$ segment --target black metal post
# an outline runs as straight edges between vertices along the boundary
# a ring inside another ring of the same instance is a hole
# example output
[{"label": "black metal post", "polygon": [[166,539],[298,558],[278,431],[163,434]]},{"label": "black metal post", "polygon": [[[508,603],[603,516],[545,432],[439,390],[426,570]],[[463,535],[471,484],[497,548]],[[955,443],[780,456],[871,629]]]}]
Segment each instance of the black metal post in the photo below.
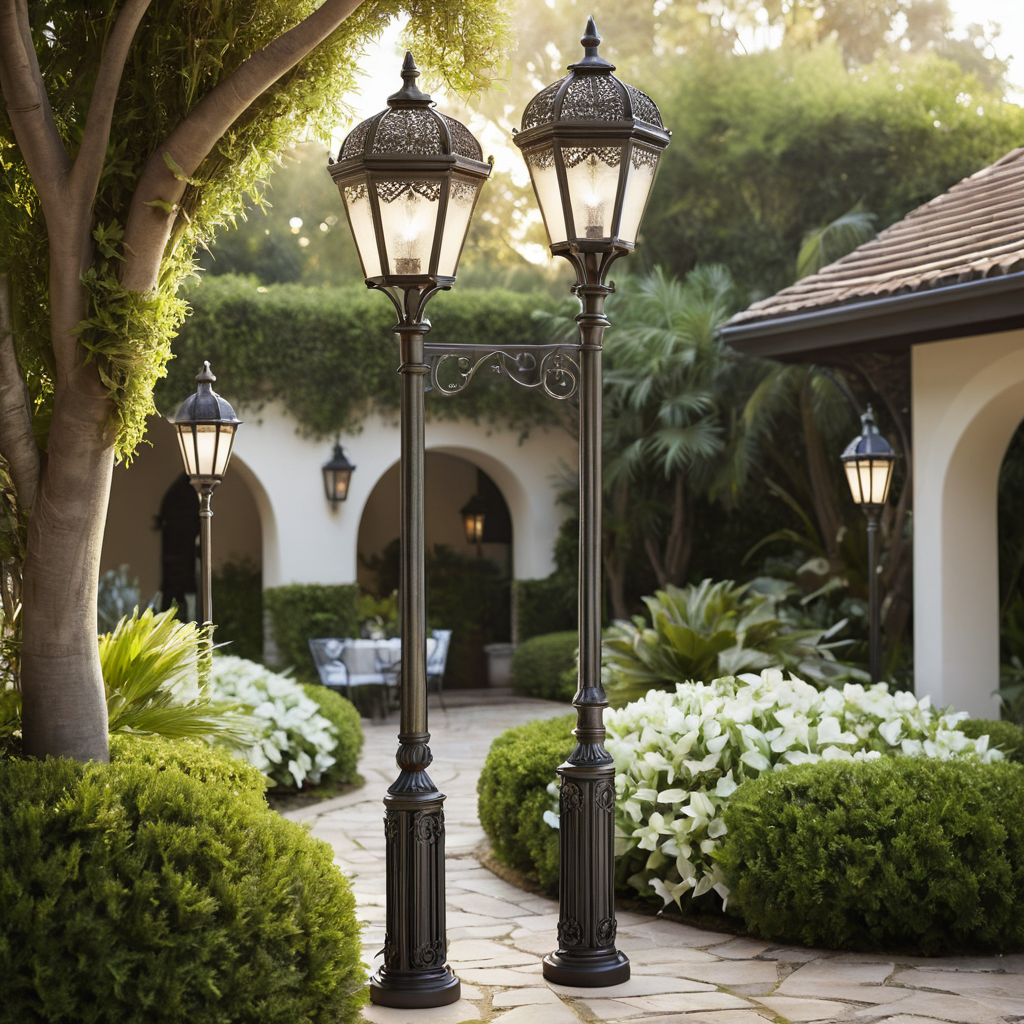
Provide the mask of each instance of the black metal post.
[{"label": "black metal post", "polygon": [[869,589],[869,667],[872,684],[878,682],[881,677],[881,649],[879,587],[877,558],[878,552],[878,534],[880,507],[876,505],[866,505],[864,509],[867,521],[867,530]]},{"label": "black metal post", "polygon": [[200,502],[200,533],[201,579],[200,593],[202,624],[206,625],[213,622],[212,607],[212,567],[211,560],[212,538],[212,518],[211,497],[215,485],[206,480],[194,485],[198,493]]},{"label": "black metal post", "polygon": [[620,252],[605,254],[567,254],[578,273],[574,291],[583,307],[579,315],[580,415],[579,468],[580,481],[579,610],[580,662],[578,688],[573,703],[577,710],[576,747],[560,768],[559,901],[558,948],[543,959],[543,976],[555,984],[591,987],[616,985],[629,979],[629,959],[615,947],[614,850],[615,773],[613,759],[604,746],[603,711],[608,706],[601,682],[602,530],[602,346],[604,329],[610,324],[604,312],[606,297],[614,288],[605,284],[607,269]]},{"label": "black metal post", "polygon": [[370,979],[370,997],[375,1004],[410,1009],[445,1005],[459,1000],[461,984],[447,963],[444,869],[444,796],[425,772],[432,759],[427,720],[424,513],[424,380],[429,368],[424,359],[424,336],[431,325],[420,318],[404,319],[394,330],[400,339],[401,408],[400,577],[401,666],[400,675],[401,713],[397,764],[401,772],[385,796],[386,876],[386,934],[383,965]]}]

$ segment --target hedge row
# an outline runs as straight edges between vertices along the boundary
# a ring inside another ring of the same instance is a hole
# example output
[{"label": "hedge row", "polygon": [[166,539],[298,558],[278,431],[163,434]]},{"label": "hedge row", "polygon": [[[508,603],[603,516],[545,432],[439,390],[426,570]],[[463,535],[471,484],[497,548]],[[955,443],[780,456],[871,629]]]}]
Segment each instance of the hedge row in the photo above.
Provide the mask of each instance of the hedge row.
[{"label": "hedge row", "polygon": [[264,606],[268,611],[282,666],[294,668],[296,678],[305,682],[318,682],[319,678],[308,647],[308,639],[331,637],[341,638],[359,636],[359,626],[357,608],[359,590],[356,584],[329,585],[309,584],[294,584],[266,589],[263,594]]},{"label": "hedge row", "polygon": [[511,685],[516,692],[522,695],[567,702],[572,700],[577,688],[576,670],[579,641],[577,631],[566,631],[537,636],[520,643],[514,652],[511,663]]}]

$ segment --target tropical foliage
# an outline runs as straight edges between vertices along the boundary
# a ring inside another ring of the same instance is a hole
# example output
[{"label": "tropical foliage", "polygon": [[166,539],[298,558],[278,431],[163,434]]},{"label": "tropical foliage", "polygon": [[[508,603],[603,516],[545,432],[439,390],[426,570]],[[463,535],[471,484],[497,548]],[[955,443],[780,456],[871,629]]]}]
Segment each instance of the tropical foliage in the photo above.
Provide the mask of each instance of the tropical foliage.
[{"label": "tropical foliage", "polygon": [[602,663],[605,686],[612,704],[619,707],[644,696],[651,689],[672,690],[677,683],[709,682],[722,676],[779,667],[799,674],[821,686],[845,680],[867,680],[866,673],[838,661],[833,650],[844,645],[831,639],[846,625],[842,620],[828,629],[807,628],[801,616],[785,602],[795,589],[770,579],[739,586],[732,581],[704,582],[682,588],[670,586],[645,599],[651,622],[637,615],[631,622],[617,621],[605,631]]}]

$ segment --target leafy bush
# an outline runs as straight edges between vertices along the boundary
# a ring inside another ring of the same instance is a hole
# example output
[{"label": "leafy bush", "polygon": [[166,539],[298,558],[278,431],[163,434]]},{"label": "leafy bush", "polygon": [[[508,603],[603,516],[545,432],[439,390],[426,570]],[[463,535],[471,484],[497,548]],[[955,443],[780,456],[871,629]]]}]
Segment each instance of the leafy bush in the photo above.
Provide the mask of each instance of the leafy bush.
[{"label": "leafy bush", "polygon": [[968,718],[961,722],[958,727],[964,734],[973,739],[978,739],[986,734],[989,738],[989,746],[1001,750],[1009,761],[1024,763],[1024,729],[1009,721]]},{"label": "leafy bush", "polygon": [[261,569],[248,559],[224,562],[213,575],[213,597],[217,620],[216,641],[220,644],[230,643],[230,654],[252,660],[261,660],[263,655],[263,610]]},{"label": "leafy bush", "polygon": [[764,775],[740,788],[724,816],[728,834],[721,858],[734,902],[752,932],[768,940],[840,948],[873,949],[909,946],[933,953],[982,947],[1002,951],[1024,946],[1024,769],[1017,765],[887,758],[872,762],[810,764]]},{"label": "leafy bush", "polygon": [[170,737],[203,737],[241,746],[252,740],[254,726],[247,716],[238,714],[238,705],[229,701],[216,701],[210,695],[208,681],[209,640],[205,631],[193,622],[183,623],[176,619],[172,609],[158,614],[148,607],[140,616],[137,606],[131,614],[120,621],[112,632],[99,637],[99,654],[107,697],[109,732],[152,733]]},{"label": "leafy bush", "polygon": [[358,1019],[365,973],[360,961],[361,945],[350,886],[333,864],[331,848],[268,809],[260,796],[262,778],[239,761],[187,742],[172,743],[125,737],[114,739],[111,765],[55,760],[0,762],[0,1004],[5,1020],[85,1024],[266,1024],[353,1024]]},{"label": "leafy bush", "polygon": [[678,685],[674,694],[657,691],[621,710],[606,712],[607,746],[616,763],[616,846],[619,879],[642,894],[679,904],[713,889],[725,900],[730,893],[716,857],[727,831],[722,814],[740,783],[778,767],[822,761],[874,759],[892,753],[941,759],[970,755],[987,761],[1002,760],[1002,753],[989,749],[986,737],[974,741],[956,728],[967,713],[940,715],[931,708],[928,697],[918,701],[908,692],[889,693],[885,684],[818,689],[796,678],[785,679],[777,669],[754,675]]},{"label": "leafy bush", "polygon": [[511,662],[511,684],[516,692],[523,695],[561,701],[570,701],[576,692],[576,669],[579,641],[577,631],[551,633],[531,638],[519,644],[513,654]]},{"label": "leafy bush", "polygon": [[337,741],[331,753],[335,763],[324,771],[323,777],[328,780],[340,782],[350,782],[357,778],[356,768],[364,740],[359,712],[348,699],[320,684],[303,684],[302,688],[306,695],[318,705],[320,714],[332,725],[337,735]]},{"label": "leafy bush", "polygon": [[559,574],[542,579],[526,579],[514,581],[516,596],[517,633],[520,642],[555,631],[575,630],[577,623],[576,593],[567,596],[565,582]]},{"label": "leafy bush", "polygon": [[269,612],[275,640],[284,664],[294,668],[297,679],[307,682],[317,682],[319,678],[308,647],[309,638],[332,637],[355,637],[359,635],[359,622],[357,613],[358,587],[353,584],[336,585],[294,584],[267,589],[263,595],[265,605]]},{"label": "leafy bush", "polygon": [[[275,673],[261,665],[232,656],[216,656],[211,671],[211,689],[215,695],[242,704],[255,721],[257,732],[255,743],[246,746],[240,753],[253,765],[263,771],[279,786],[300,788],[308,782],[316,784],[336,762],[334,752],[342,739],[334,725],[321,711],[320,703],[308,696],[302,684],[287,676]],[[359,746],[363,742],[359,728]]]},{"label": "leafy bush", "polygon": [[478,811],[481,824],[491,841],[496,856],[511,867],[536,875],[541,884],[550,890],[557,888],[558,870],[558,833],[544,823],[544,814],[550,810],[551,800],[547,788],[556,778],[555,769],[564,762],[575,746],[572,730],[575,725],[575,714],[547,720],[534,721],[506,731],[493,741],[478,783]]},{"label": "leafy bush", "polygon": [[632,623],[617,621],[604,633],[603,660],[609,701],[616,707],[640,698],[651,688],[670,689],[677,683],[693,681],[707,682],[724,676],[770,668],[787,669],[822,685],[846,679],[868,680],[864,672],[837,662],[828,640],[843,624],[827,629],[803,628],[796,615],[783,604],[786,594],[775,588],[760,590],[753,584],[738,586],[733,582],[704,580],[701,584],[679,588],[671,586],[644,599],[651,617],[651,625],[638,615]]}]

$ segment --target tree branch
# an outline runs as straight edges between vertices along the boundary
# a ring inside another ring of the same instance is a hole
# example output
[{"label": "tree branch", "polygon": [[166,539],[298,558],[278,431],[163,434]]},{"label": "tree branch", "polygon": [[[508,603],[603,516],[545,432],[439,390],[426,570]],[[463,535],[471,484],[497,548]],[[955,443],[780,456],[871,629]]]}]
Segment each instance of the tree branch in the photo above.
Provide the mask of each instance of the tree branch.
[{"label": "tree branch", "polygon": [[2,274],[0,278],[0,451],[9,463],[12,480],[17,491],[19,509],[30,510],[34,502],[39,480],[40,462],[39,450],[34,437],[29,393],[20,370],[14,346],[13,321],[9,274]]},{"label": "tree branch", "polygon": [[78,198],[92,204],[101,174],[109,140],[110,129],[114,107],[119,91],[124,65],[137,29],[152,0],[127,0],[117,16],[114,27],[108,38],[91,98],[81,146],[70,174],[70,186]]},{"label": "tree branch", "polygon": [[[155,288],[161,262],[187,182],[183,178],[191,177],[224,133],[254,100],[326,38],[359,6],[362,0],[326,0],[315,12],[247,59],[205,97],[156,149],[147,162],[134,193],[125,236],[125,261],[122,272],[122,283],[131,290],[146,292]],[[181,170],[174,173],[168,165],[167,157]]]},{"label": "tree branch", "polygon": [[17,141],[46,213],[48,206],[53,214],[66,184],[70,161],[56,127],[39,68],[31,35],[26,0],[0,0],[0,84]]}]

